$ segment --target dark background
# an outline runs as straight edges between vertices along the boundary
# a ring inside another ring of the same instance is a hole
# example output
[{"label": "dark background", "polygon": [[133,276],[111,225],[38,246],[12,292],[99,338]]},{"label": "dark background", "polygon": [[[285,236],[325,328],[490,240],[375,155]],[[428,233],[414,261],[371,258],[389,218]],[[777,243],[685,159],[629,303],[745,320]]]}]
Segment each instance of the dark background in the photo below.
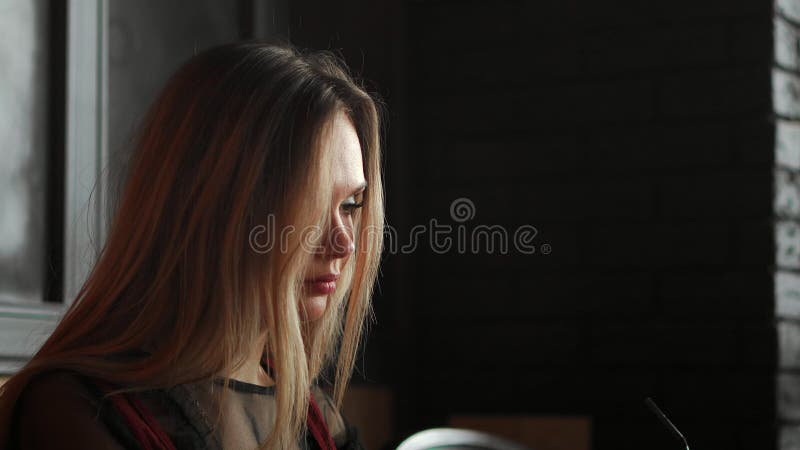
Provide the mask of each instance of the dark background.
[{"label": "dark background", "polygon": [[375,304],[377,320],[366,353],[362,382],[385,383],[396,389],[398,434],[447,423],[448,417],[458,413],[583,414],[593,419],[593,449],[670,449],[681,448],[645,407],[642,399],[651,395],[697,449],[765,449],[777,446],[773,214],[774,128],[771,95],[773,5],[768,1],[548,1],[458,1],[355,2],[291,1],[286,32],[300,46],[335,49],[385,97],[390,115],[387,161],[388,222],[406,242],[410,227],[434,219],[455,226],[448,211],[452,201],[465,196],[475,204],[476,215],[466,226],[499,224],[510,230],[529,223],[539,231],[535,243],[551,245],[551,254],[439,254],[422,246],[411,254],[387,254]]}]

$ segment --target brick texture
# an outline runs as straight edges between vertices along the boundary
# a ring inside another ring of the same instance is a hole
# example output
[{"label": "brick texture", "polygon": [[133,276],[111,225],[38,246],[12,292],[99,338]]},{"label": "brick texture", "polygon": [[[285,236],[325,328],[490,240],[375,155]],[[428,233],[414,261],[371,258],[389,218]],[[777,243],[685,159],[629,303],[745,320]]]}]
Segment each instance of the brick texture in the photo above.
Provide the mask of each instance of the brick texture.
[{"label": "brick texture", "polygon": [[[788,120],[772,121],[773,81],[780,79],[782,92],[795,93],[793,74],[773,74],[773,9],[769,0],[684,0],[671,2],[552,0],[540,2],[430,1],[407,1],[408,59],[408,154],[414,186],[410,192],[415,217],[450,223],[447,206],[459,196],[473,200],[477,214],[467,225],[536,226],[536,242],[551,244],[551,254],[463,255],[419,251],[412,254],[414,295],[406,300],[415,332],[408,413],[402,419],[411,430],[445,423],[447,417],[459,414],[577,414],[592,417],[593,449],[677,448],[673,439],[644,406],[643,399],[651,395],[688,437],[692,448],[768,449],[800,436],[795,427],[776,432],[776,390],[787,393],[777,401],[791,418],[800,407],[790,382],[776,380],[775,366],[795,367],[798,358],[777,350],[775,260],[786,261],[790,278],[800,262],[800,250],[788,252],[800,234],[791,234],[800,206],[794,171],[800,169],[800,139],[792,102],[781,101]],[[800,343],[796,324],[780,327],[780,342]],[[800,317],[800,300],[787,294],[778,306]],[[772,219],[777,206],[790,223],[776,226]],[[786,65],[796,65],[792,55],[785,55]],[[795,28],[781,32],[792,38]],[[776,164],[787,170],[776,175]]]},{"label": "brick texture", "polygon": [[800,67],[800,49],[797,44],[800,31],[797,3],[778,0],[775,6],[776,15],[774,19],[774,62],[772,72],[773,85],[772,89],[775,124],[774,152],[775,160],[774,202],[776,255],[775,290],[775,311],[777,319],[778,353],[778,368],[776,392],[779,427],[779,445],[781,450],[791,450],[800,449],[800,443],[797,438],[797,426],[800,422],[800,378],[797,374],[800,358],[800,328],[797,323],[800,318],[800,278],[797,273],[800,268],[800,194],[798,187],[800,136],[800,78],[797,74]]}]

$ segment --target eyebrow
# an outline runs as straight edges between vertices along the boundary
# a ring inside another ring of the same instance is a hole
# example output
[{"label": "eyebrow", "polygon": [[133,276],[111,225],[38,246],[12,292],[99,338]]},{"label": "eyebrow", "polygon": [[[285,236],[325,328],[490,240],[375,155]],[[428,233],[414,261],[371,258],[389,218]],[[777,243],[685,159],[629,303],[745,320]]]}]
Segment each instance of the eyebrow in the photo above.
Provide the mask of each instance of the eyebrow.
[{"label": "eyebrow", "polygon": [[367,182],[363,182],[356,186],[356,188],[351,192],[354,194],[364,190],[367,186]]},{"label": "eyebrow", "polygon": [[[367,186],[367,182],[365,181],[355,186],[348,196],[356,195],[357,194],[365,190]],[[339,187],[338,187],[335,189],[343,189]]]}]

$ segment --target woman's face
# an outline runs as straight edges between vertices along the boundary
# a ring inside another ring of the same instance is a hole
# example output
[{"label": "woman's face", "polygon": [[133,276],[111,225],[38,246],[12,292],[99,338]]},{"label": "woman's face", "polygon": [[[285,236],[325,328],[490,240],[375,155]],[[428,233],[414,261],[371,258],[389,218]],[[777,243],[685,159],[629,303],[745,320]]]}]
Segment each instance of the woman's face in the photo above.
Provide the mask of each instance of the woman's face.
[{"label": "woman's face", "polygon": [[322,151],[332,155],[332,176],[334,183],[334,188],[331,206],[331,222],[322,236],[322,251],[315,254],[313,265],[308,272],[312,275],[303,283],[302,306],[300,310],[304,320],[313,321],[320,318],[328,305],[328,296],[335,290],[338,277],[351,254],[355,251],[353,215],[357,208],[361,206],[366,183],[364,175],[360,144],[355,129],[347,116],[343,113],[338,113],[333,120],[328,139],[324,142]]}]

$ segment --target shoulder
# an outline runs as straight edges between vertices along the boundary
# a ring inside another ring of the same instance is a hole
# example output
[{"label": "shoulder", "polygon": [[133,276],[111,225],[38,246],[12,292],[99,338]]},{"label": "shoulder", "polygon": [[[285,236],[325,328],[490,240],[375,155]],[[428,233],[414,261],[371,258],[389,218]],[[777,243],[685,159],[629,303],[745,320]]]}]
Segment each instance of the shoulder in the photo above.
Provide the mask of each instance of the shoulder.
[{"label": "shoulder", "polygon": [[18,445],[20,449],[29,449],[50,448],[57,449],[80,448],[100,448],[119,449],[123,448],[100,418],[99,410],[100,398],[88,385],[85,378],[77,373],[65,370],[52,370],[35,375],[22,390],[15,406],[15,424]]},{"label": "shoulder", "polygon": [[16,413],[21,419],[30,420],[69,411],[81,411],[86,412],[94,410],[97,404],[96,400],[78,373],[65,370],[52,370],[35,375],[26,385],[21,392],[16,405]]},{"label": "shoulder", "polygon": [[312,387],[312,393],[321,413],[325,420],[331,435],[337,443],[342,439],[344,439],[347,432],[347,427],[344,419],[339,409],[335,405],[330,395],[322,388],[316,385]]},{"label": "shoulder", "polygon": [[343,414],[335,405],[330,395],[322,388],[316,385],[311,389],[321,413],[325,419],[330,432],[338,449],[357,450],[363,450],[363,446],[359,438],[357,428],[349,424]]},{"label": "shoulder", "polygon": [[34,404],[39,401],[46,401],[54,399],[74,399],[76,396],[82,398],[87,397],[90,392],[87,388],[82,376],[76,372],[60,369],[56,369],[37,374],[33,376],[23,389],[20,395],[20,401],[26,404]]}]

